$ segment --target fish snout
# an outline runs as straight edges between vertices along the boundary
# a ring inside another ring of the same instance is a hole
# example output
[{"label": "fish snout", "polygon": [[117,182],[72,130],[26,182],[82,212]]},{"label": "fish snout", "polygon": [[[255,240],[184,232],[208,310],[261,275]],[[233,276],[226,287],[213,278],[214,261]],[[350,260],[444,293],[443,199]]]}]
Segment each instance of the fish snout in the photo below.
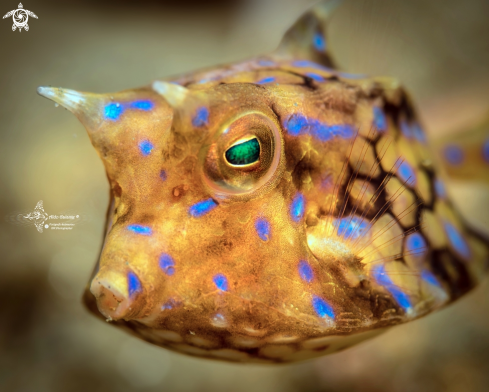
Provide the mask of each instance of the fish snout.
[{"label": "fish snout", "polygon": [[130,270],[125,273],[120,271],[108,270],[100,270],[93,279],[90,286],[91,293],[95,296],[98,309],[108,320],[133,319],[137,317],[143,309],[145,304],[145,298],[140,280],[134,272]]}]

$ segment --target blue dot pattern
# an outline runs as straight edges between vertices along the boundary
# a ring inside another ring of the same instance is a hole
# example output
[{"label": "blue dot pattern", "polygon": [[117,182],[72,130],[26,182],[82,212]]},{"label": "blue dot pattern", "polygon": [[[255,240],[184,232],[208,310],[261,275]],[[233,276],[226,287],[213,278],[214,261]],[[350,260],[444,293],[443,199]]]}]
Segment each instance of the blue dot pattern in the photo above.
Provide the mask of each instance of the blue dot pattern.
[{"label": "blue dot pattern", "polygon": [[438,286],[436,287],[441,287],[441,285],[437,278],[436,278],[434,274],[429,271],[425,269],[425,270],[422,271],[421,276],[421,277],[423,280],[431,285]]},{"label": "blue dot pattern", "polygon": [[374,121],[374,125],[376,129],[380,132],[385,132],[387,128],[387,122],[386,117],[384,113],[381,108],[377,107],[373,107]]},{"label": "blue dot pattern", "polygon": [[166,181],[167,177],[167,174],[165,170],[161,170],[160,173],[160,177],[162,181]]},{"label": "blue dot pattern", "polygon": [[464,160],[464,154],[462,150],[459,146],[453,145],[450,145],[446,146],[443,152],[446,160],[449,164],[454,165],[460,165]]},{"label": "blue dot pattern", "polygon": [[316,313],[319,317],[324,318],[328,317],[329,318],[334,319],[335,315],[332,306],[328,304],[325,300],[318,296],[313,296],[312,301],[312,305]]},{"label": "blue dot pattern", "polygon": [[342,236],[346,239],[354,240],[360,237],[365,235],[369,227],[369,225],[365,220],[355,216],[353,217],[347,217],[339,219],[335,219],[334,226],[338,228],[337,231],[338,236]]},{"label": "blue dot pattern", "polygon": [[294,198],[291,203],[290,212],[293,221],[298,222],[303,218],[305,209],[305,201],[304,197],[302,193],[298,192]]},{"label": "blue dot pattern", "polygon": [[137,224],[132,224],[127,227],[127,228],[135,233],[143,235],[148,235],[148,236],[152,234],[152,230],[150,227]]},{"label": "blue dot pattern", "polygon": [[153,145],[150,141],[146,140],[139,142],[139,148],[143,156],[147,156],[150,154],[154,147]]},{"label": "blue dot pattern", "polygon": [[138,101],[132,102],[130,105],[131,108],[141,110],[148,111],[154,108],[154,103],[148,100],[140,100]]},{"label": "blue dot pattern", "polygon": [[310,283],[313,279],[314,276],[313,271],[311,267],[307,262],[302,260],[301,262],[300,260],[298,267],[299,275],[304,282]]},{"label": "blue dot pattern", "polygon": [[323,82],[325,81],[324,77],[315,73],[307,72],[309,73],[305,73],[306,76],[314,80],[319,82]]},{"label": "blue dot pattern", "polygon": [[205,215],[214,209],[217,205],[217,203],[211,198],[204,200],[197,203],[196,203],[190,207],[189,212],[190,215],[197,218],[201,217]]},{"label": "blue dot pattern", "polygon": [[325,52],[326,48],[326,43],[323,34],[319,33],[321,32],[316,32],[313,37],[313,45],[316,50],[320,52]]},{"label": "blue dot pattern", "polygon": [[209,112],[207,108],[205,107],[200,107],[197,111],[192,121],[192,125],[197,128],[202,127],[208,125],[209,116]]},{"label": "blue dot pattern", "polygon": [[373,267],[372,272],[374,278],[377,283],[378,284],[386,288],[399,305],[402,308],[406,311],[412,310],[412,305],[409,296],[398,287],[393,282],[388,275],[385,270],[385,266],[381,264]]},{"label": "blue dot pattern", "polygon": [[134,296],[134,295],[140,291],[141,291],[141,284],[138,278],[134,272],[130,271],[129,271],[127,275],[128,292],[130,297]]},{"label": "blue dot pattern", "polygon": [[488,164],[489,162],[489,139],[487,139],[484,143],[482,148],[482,152],[483,158]]},{"label": "blue dot pattern", "polygon": [[397,170],[397,173],[403,182],[405,182],[407,185],[412,186],[416,183],[416,175],[413,169],[409,163],[405,161],[402,161]]},{"label": "blue dot pattern", "polygon": [[226,276],[225,276],[222,274],[217,274],[213,277],[213,281],[215,285],[217,288],[218,289],[222,291],[227,291],[228,289],[228,282]]},{"label": "blue dot pattern", "polygon": [[446,190],[443,181],[438,178],[436,178],[434,182],[434,186],[437,197],[444,199],[446,198]]},{"label": "blue dot pattern", "polygon": [[265,84],[274,82],[277,79],[274,77],[266,77],[262,79],[257,82],[257,84]]},{"label": "blue dot pattern", "polygon": [[123,112],[124,110],[120,103],[110,103],[105,106],[104,113],[105,118],[114,121],[118,120],[120,116]]},{"label": "blue dot pattern", "polygon": [[414,234],[409,235],[406,240],[406,250],[411,254],[418,257],[424,255],[427,251],[427,246],[426,242],[421,234],[417,233],[412,233]]},{"label": "blue dot pattern", "polygon": [[340,137],[345,139],[349,139],[355,135],[355,132],[352,126],[348,124],[339,124],[329,125],[321,122],[315,119],[309,119],[299,113],[295,113],[288,117],[285,122],[284,126],[290,136],[296,136],[308,134],[322,142],[326,142],[336,137]]},{"label": "blue dot pattern", "polygon": [[175,273],[175,263],[173,259],[170,255],[164,253],[160,255],[159,261],[159,265],[160,267],[166,275],[171,276]]},{"label": "blue dot pattern", "polygon": [[262,241],[268,241],[270,238],[270,224],[267,219],[262,218],[258,218],[255,222],[255,228],[257,233],[259,237]]},{"label": "blue dot pattern", "polygon": [[471,254],[470,249],[467,243],[458,230],[449,222],[445,222],[444,225],[445,231],[453,248],[458,254],[466,259],[470,259]]}]

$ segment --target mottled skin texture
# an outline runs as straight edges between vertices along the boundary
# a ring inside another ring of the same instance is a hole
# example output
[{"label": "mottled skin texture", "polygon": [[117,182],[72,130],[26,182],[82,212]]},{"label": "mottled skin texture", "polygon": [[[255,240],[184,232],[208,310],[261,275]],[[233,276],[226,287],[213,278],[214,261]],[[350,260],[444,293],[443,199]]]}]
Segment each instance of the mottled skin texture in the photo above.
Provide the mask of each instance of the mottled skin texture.
[{"label": "mottled skin texture", "polygon": [[[286,38],[278,54],[173,79],[174,84],[162,83],[109,95],[81,94],[55,88],[40,92],[72,110],[84,124],[107,170],[111,193],[105,240],[99,260],[83,300],[94,313],[156,345],[199,356],[243,362],[291,362],[338,351],[379,333],[388,327],[418,318],[457,299],[477,284],[487,267],[487,245],[465,226],[448,201],[408,96],[394,80],[382,78],[352,78],[309,59],[332,65],[326,54],[306,57]],[[224,152],[239,140],[255,136],[260,143],[260,161],[247,167],[234,167],[225,161]],[[307,38],[318,29],[318,13],[309,13],[297,23]],[[286,57],[283,48],[292,48]]]}]

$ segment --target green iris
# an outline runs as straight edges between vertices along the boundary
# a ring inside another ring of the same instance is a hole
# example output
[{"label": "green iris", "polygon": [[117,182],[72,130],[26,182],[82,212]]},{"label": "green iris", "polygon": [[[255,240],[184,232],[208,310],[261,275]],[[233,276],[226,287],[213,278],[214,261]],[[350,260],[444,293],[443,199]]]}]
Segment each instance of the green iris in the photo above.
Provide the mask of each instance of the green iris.
[{"label": "green iris", "polygon": [[225,153],[226,160],[233,165],[247,165],[255,162],[259,160],[260,154],[260,145],[257,138],[253,138],[242,143],[237,144],[229,148]]}]

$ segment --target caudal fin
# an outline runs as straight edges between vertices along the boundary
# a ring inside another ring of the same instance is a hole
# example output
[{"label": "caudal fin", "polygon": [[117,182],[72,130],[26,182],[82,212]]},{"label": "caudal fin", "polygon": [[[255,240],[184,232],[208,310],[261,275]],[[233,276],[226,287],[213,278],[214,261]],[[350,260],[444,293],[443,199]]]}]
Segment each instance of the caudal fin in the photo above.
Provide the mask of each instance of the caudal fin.
[{"label": "caudal fin", "polygon": [[433,147],[441,165],[450,179],[483,183],[489,186],[489,113],[486,118],[482,121],[476,127],[434,140]]}]

